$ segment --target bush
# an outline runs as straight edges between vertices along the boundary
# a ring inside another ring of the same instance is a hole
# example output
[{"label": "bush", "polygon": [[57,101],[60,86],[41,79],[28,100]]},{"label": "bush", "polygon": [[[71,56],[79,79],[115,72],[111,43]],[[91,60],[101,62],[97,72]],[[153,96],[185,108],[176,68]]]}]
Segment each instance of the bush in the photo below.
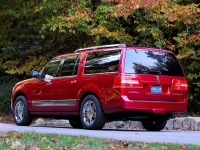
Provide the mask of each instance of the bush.
[{"label": "bush", "polygon": [[16,82],[17,84],[17,81],[13,81],[13,80],[11,81],[6,82],[8,83],[4,83],[0,84],[0,112],[7,112],[11,111],[10,105],[10,101],[12,92],[12,89],[15,84]]},{"label": "bush", "polygon": [[200,116],[200,94],[198,94],[191,96],[190,94],[188,106],[188,110],[187,110],[189,114],[197,115]]}]

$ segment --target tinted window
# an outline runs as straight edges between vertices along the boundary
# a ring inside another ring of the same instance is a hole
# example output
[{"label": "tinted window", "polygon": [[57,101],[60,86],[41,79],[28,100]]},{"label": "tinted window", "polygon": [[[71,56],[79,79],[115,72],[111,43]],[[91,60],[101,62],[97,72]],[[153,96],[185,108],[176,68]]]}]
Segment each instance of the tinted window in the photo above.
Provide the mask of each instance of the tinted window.
[{"label": "tinted window", "polygon": [[61,62],[63,59],[64,58],[59,57],[61,58],[56,58],[52,60],[47,64],[43,70],[41,78],[44,79],[42,78],[49,79],[50,79],[56,76],[57,76],[57,75],[59,71],[59,66]]},{"label": "tinted window", "polygon": [[62,69],[60,75],[63,76],[70,76],[77,75],[79,61],[80,59],[79,55],[70,55],[72,56],[67,56],[62,67]]},{"label": "tinted window", "polygon": [[157,74],[175,76],[183,76],[183,73],[181,68],[177,60],[173,54],[169,54],[166,52],[158,52],[135,50],[127,50],[126,52],[125,63],[125,67],[124,72],[127,73],[147,74]]},{"label": "tinted window", "polygon": [[121,50],[113,50],[113,51],[95,52],[89,53],[86,60],[84,73],[86,74],[99,73],[112,72],[116,72],[118,71],[118,67],[119,61],[121,54]]}]

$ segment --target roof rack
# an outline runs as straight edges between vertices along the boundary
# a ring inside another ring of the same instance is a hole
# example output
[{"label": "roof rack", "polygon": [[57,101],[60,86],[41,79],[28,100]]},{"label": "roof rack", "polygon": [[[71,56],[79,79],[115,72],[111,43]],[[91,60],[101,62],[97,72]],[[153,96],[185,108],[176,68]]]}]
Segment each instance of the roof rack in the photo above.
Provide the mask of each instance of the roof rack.
[{"label": "roof rack", "polygon": [[76,52],[88,50],[94,50],[104,48],[108,48],[121,47],[126,47],[126,44],[113,44],[109,45],[104,45],[91,47],[78,49],[73,52]]}]

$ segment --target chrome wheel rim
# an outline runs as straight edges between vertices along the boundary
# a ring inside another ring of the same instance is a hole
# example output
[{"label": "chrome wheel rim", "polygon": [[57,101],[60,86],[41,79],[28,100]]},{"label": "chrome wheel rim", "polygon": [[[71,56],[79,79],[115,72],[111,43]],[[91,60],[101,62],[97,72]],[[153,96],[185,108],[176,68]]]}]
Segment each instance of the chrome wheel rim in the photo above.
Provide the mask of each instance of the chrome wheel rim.
[{"label": "chrome wheel rim", "polygon": [[82,110],[83,114],[83,119],[86,124],[89,125],[93,123],[96,117],[96,106],[94,102],[90,100],[86,102],[83,107],[83,112]]},{"label": "chrome wheel rim", "polygon": [[25,107],[22,101],[18,101],[15,106],[15,110],[14,108],[15,113],[14,111],[16,121],[19,122],[23,120],[24,114],[24,109]]}]

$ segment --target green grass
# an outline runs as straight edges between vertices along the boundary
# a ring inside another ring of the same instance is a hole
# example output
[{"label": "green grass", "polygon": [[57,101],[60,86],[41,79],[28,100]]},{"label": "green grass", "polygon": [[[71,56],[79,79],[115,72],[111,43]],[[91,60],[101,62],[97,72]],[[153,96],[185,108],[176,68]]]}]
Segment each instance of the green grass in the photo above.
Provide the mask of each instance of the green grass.
[{"label": "green grass", "polygon": [[83,136],[60,135],[56,134],[49,134],[27,133],[23,133],[11,131],[12,132],[2,133],[0,135],[0,150],[8,150],[6,149],[13,150],[11,149],[18,150],[134,150],[187,150],[200,150],[200,146],[194,145],[172,144],[155,143],[126,141],[117,140],[111,139],[95,138]]}]

